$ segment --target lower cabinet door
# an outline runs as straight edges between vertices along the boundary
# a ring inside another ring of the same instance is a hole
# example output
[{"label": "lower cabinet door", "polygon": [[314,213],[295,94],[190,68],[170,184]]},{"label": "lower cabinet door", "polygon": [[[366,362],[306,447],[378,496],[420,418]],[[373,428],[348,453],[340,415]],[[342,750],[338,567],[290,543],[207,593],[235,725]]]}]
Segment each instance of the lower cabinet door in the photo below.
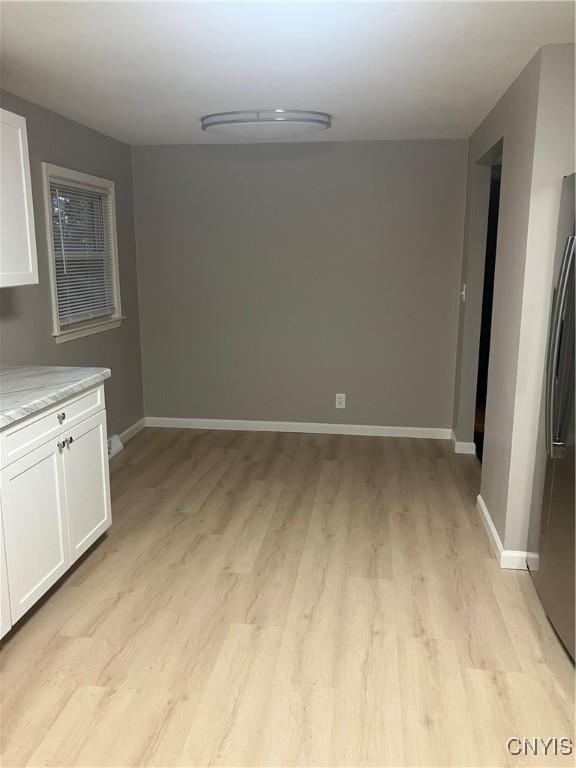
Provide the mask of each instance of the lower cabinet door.
[{"label": "lower cabinet door", "polygon": [[1,503],[12,623],[16,622],[65,572],[70,564],[70,555],[67,528],[65,491],[61,450],[53,440],[1,470]]},{"label": "lower cabinet door", "polygon": [[[0,637],[2,637],[8,632],[12,625],[11,612],[9,598],[8,578],[7,573],[4,539],[2,520],[2,515],[0,514]],[[0,512],[1,514],[1,504],[0,506]]]},{"label": "lower cabinet door", "polygon": [[106,415],[104,411],[82,422],[64,435],[66,446],[63,451],[71,558],[73,563],[96,539],[98,539],[111,524],[111,510],[109,480],[109,468],[107,448]]}]

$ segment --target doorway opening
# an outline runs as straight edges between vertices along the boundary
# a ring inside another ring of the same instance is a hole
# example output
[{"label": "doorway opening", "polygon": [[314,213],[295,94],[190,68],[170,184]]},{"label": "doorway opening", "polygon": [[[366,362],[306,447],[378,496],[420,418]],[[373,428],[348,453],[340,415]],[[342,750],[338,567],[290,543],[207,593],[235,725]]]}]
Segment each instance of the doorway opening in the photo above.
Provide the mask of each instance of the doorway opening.
[{"label": "doorway opening", "polygon": [[482,462],[484,442],[484,434],[490,349],[490,342],[495,270],[501,177],[501,162],[497,161],[491,167],[491,171],[488,216],[485,259],[480,336],[477,380],[475,409],[474,442],[478,459]]}]

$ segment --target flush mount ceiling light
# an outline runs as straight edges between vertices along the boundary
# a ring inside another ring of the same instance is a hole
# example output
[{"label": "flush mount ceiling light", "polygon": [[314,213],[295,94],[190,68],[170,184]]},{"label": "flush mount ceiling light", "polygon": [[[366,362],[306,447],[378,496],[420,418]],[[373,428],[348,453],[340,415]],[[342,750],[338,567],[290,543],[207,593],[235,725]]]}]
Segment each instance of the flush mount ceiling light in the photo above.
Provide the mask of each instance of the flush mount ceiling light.
[{"label": "flush mount ceiling light", "polygon": [[222,134],[240,139],[271,139],[284,138],[330,128],[332,124],[332,115],[322,112],[307,110],[292,110],[277,109],[273,110],[246,110],[216,113],[203,116],[201,120],[202,130]]}]

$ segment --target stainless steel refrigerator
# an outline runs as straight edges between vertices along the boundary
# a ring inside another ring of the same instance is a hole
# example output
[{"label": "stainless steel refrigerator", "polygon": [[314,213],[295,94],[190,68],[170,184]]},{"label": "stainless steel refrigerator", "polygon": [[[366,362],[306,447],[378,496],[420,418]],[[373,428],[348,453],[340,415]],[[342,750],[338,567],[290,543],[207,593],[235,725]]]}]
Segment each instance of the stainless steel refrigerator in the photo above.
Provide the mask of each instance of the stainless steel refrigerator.
[{"label": "stainless steel refrigerator", "polygon": [[549,619],[567,650],[574,659],[575,652],[575,385],[575,212],[576,208],[575,189],[576,173],[564,179],[563,183],[555,265],[555,280],[545,373],[544,422],[546,461],[543,498],[540,513],[536,515],[538,532],[531,530],[533,551],[527,562],[538,594]]}]

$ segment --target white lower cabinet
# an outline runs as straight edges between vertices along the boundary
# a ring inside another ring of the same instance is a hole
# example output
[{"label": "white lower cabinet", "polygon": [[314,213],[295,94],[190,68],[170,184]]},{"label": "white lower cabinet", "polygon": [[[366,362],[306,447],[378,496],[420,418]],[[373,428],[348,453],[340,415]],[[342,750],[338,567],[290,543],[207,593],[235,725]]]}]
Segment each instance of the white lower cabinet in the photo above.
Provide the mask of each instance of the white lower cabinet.
[{"label": "white lower cabinet", "polygon": [[6,562],[1,510],[0,504],[0,637],[4,636],[9,629],[11,628],[12,624],[9,593],[8,584]]},{"label": "white lower cabinet", "polygon": [[2,470],[2,503],[6,558],[12,621],[16,621],[65,573],[70,563],[62,459],[55,441],[51,441]]},{"label": "white lower cabinet", "polygon": [[[111,514],[105,409],[85,419],[75,419],[54,436],[50,414],[45,418],[50,437],[44,442],[35,436],[34,449],[1,469],[1,512],[4,541],[0,553],[5,556],[5,575],[2,579],[1,636],[65,573],[70,566],[111,524]],[[65,405],[54,413],[66,423]]]},{"label": "white lower cabinet", "polygon": [[106,424],[105,412],[101,413],[82,422],[77,426],[69,431],[68,442],[63,452],[66,496],[69,513],[69,536],[71,559],[73,563],[109,526],[111,521]]}]

